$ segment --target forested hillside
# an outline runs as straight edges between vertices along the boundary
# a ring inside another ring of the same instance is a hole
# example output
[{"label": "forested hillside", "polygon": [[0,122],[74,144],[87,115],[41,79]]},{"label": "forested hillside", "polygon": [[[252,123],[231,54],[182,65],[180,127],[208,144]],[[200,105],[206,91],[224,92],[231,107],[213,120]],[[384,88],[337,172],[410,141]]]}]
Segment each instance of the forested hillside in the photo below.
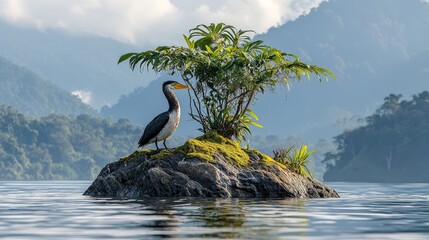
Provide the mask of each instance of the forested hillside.
[{"label": "forested hillside", "polygon": [[334,138],[338,148],[336,153],[327,153],[325,159],[329,164],[327,171],[323,177],[327,181],[385,182],[429,182],[429,92],[425,91],[414,96],[409,100],[403,100],[401,95],[390,94],[374,114],[366,118],[366,125],[343,133]]},{"label": "forested hillside", "polygon": [[0,57],[0,104],[11,106],[24,113],[33,116],[43,116],[53,113],[78,115],[83,113],[94,114],[96,112],[87,105],[81,102],[81,100],[46,80],[41,78],[27,68],[16,65],[4,58]]},{"label": "forested hillside", "polygon": [[11,107],[0,105],[0,180],[48,180],[71,179],[92,179],[107,163],[129,154],[136,149],[138,139],[143,129],[133,126],[128,120],[123,119],[116,122],[106,119],[99,118],[84,114],[77,116],[50,115],[39,119],[28,118]]}]

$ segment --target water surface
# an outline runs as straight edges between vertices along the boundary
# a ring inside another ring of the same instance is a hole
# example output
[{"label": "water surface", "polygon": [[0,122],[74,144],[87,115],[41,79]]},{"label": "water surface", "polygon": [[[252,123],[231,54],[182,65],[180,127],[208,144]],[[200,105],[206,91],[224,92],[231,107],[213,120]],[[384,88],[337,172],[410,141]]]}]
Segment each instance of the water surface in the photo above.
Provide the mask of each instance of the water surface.
[{"label": "water surface", "polygon": [[249,200],[231,199],[164,199],[130,200],[104,199],[82,196],[83,191],[89,186],[90,182],[0,182],[0,239],[157,239],[161,238],[184,239],[199,239],[203,238],[222,239],[329,239],[337,238],[342,239],[429,239],[429,184],[374,184],[334,183],[328,184],[338,191],[342,198],[336,199],[253,199]]}]

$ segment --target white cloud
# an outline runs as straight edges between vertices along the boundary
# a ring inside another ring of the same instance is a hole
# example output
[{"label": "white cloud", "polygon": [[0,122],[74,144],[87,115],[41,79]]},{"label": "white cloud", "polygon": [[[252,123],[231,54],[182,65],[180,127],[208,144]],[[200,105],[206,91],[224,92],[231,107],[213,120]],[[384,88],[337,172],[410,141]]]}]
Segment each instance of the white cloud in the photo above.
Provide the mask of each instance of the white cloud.
[{"label": "white cloud", "polygon": [[181,36],[191,28],[201,23],[224,22],[242,29],[251,29],[259,33],[265,33],[269,28],[282,25],[287,21],[293,20],[315,8],[324,0],[219,0],[215,1],[205,0],[100,0],[0,0],[0,18],[13,23],[35,27],[42,30],[52,28],[58,28],[77,33],[91,33],[134,44],[155,46],[163,44],[177,44],[182,42]]},{"label": "white cloud", "polygon": [[91,103],[92,97],[92,93],[90,91],[74,90],[76,91],[72,91],[71,94],[77,97],[84,103],[89,105]]}]

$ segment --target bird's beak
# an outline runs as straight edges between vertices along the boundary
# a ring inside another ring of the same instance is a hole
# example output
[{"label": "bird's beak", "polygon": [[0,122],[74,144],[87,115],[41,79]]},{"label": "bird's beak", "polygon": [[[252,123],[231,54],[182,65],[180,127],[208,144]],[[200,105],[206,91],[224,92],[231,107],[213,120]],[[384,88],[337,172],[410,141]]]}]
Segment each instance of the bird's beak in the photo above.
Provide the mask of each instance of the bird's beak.
[{"label": "bird's beak", "polygon": [[183,85],[179,83],[176,83],[174,86],[175,89],[187,89],[190,88],[186,85]]}]

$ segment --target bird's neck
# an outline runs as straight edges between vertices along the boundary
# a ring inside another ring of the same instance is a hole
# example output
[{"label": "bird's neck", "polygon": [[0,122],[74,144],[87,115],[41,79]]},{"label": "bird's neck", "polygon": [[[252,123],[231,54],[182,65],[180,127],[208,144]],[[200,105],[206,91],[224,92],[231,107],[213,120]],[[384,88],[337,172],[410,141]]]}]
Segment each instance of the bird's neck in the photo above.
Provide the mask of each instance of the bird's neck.
[{"label": "bird's neck", "polygon": [[169,106],[169,107],[168,111],[172,111],[176,110],[176,111],[180,109],[180,107],[179,102],[177,98],[173,92],[170,88],[166,86],[163,90],[164,94],[167,99]]}]

